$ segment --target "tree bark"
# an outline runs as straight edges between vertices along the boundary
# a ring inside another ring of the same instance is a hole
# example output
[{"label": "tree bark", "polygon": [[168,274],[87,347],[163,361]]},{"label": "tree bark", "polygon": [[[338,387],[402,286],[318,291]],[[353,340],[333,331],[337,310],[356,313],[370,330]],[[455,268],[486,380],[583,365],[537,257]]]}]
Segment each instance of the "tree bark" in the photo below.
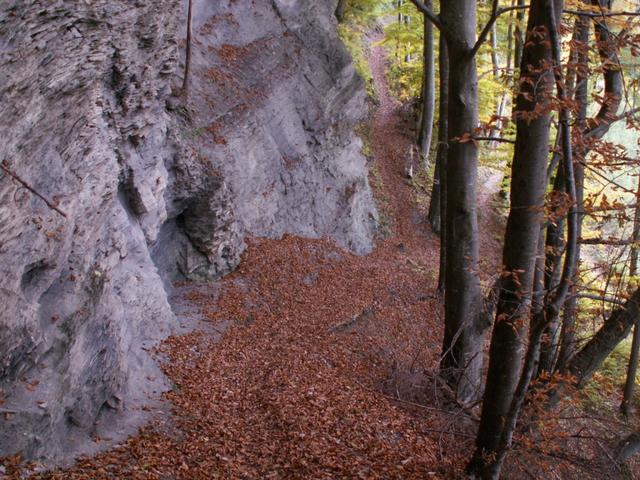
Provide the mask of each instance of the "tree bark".
[{"label": "tree bark", "polygon": [[[514,61],[514,68],[519,68],[521,64],[523,52],[525,36],[522,27],[524,25],[526,13],[526,9],[522,8],[517,11],[515,33],[514,31],[515,38]],[[518,0],[518,6],[523,7],[526,5],[526,0]],[[515,77],[516,82],[518,77]],[[514,106],[515,104],[515,97],[514,99]]]},{"label": "tree bark", "polygon": [[[550,109],[554,82],[549,67],[552,60],[548,33],[542,39],[534,33],[543,31],[548,21],[547,0],[533,0],[530,7],[527,31],[527,42],[524,48],[521,65],[521,88],[517,98],[515,115],[517,131],[512,170],[511,206],[507,224],[503,257],[504,272],[501,278],[501,286],[490,349],[488,373],[475,454],[469,465],[470,472],[483,478],[498,478],[502,460],[500,456],[508,446],[503,444],[506,435],[509,445],[511,432],[503,429],[515,427],[506,421],[516,419],[518,411],[512,414],[514,395],[521,380],[521,364],[534,286],[535,271],[544,202],[551,116]],[[563,0],[554,0],[553,7],[558,17],[562,13]],[[527,354],[537,356],[537,350]],[[523,372],[530,377],[533,372]],[[498,455],[498,461],[490,460]],[[532,117],[533,112],[542,112]]]},{"label": "tree bark", "polygon": [[640,452],[640,433],[634,432],[626,437],[620,444],[618,447],[617,459],[624,462],[629,460],[633,456]]},{"label": "tree bark", "polygon": [[[500,68],[498,54],[498,42],[497,25],[495,22],[492,27],[490,36],[491,42],[491,56],[494,80],[498,83],[500,80]],[[498,100],[496,104],[496,115],[497,119],[493,128],[490,133],[490,138],[498,139],[502,137],[502,119],[506,107],[508,96],[505,92]],[[496,139],[489,144],[491,148],[496,148],[500,145]],[[507,69],[509,69],[510,58],[510,51],[507,54]]]},{"label": "tree bark", "polygon": [[[631,296],[623,305],[613,310],[608,318],[596,333],[571,359],[567,365],[563,379],[570,378],[574,380],[573,387],[580,389],[587,384],[593,375],[619,343],[627,337],[633,327],[640,319],[640,288],[635,290]],[[553,408],[564,394],[567,386],[567,380],[562,380],[549,392],[548,407]]]},{"label": "tree bark", "polygon": [[[521,27],[524,25],[526,14],[526,9],[522,8],[516,11],[516,24],[514,30],[514,50],[513,55],[514,61],[513,65],[515,70],[521,66],[524,43],[524,33]],[[507,160],[505,174],[502,180],[499,195],[503,200],[507,198],[511,183],[511,179],[510,172],[512,167],[511,160]],[[517,97],[519,89],[519,76],[515,73],[512,77],[514,92],[511,104],[515,107],[517,101]],[[523,7],[526,5],[526,0],[517,0],[518,6]]]},{"label": "tree bark", "polygon": [[448,125],[450,141],[447,156],[446,246],[447,250],[445,280],[445,331],[441,364],[441,373],[455,389],[458,401],[464,404],[474,403],[479,397],[480,391],[484,334],[487,327],[477,316],[481,297],[478,270],[479,253],[476,196],[478,149],[474,141],[460,141],[473,135],[478,123],[478,92],[476,62],[473,50],[476,41],[477,7],[475,0],[450,0],[441,3],[440,22],[447,41],[450,68]]},{"label": "tree bark", "polygon": [[440,82],[439,101],[438,136],[438,141],[435,172],[428,217],[432,230],[441,236],[441,262],[440,275],[442,286],[444,285],[444,259],[445,235],[440,235],[444,228],[444,221],[446,217],[446,160],[449,140],[448,135],[448,95],[449,73],[448,56],[446,42],[443,35],[440,35],[439,46],[439,78]]},{"label": "tree bark", "polygon": [[[580,106],[580,111],[576,119],[576,131],[581,133],[574,140],[577,146],[575,167],[576,181],[576,200],[579,212],[583,212],[584,190],[584,165],[589,151],[581,140],[586,137],[598,139],[605,135],[616,120],[623,93],[623,77],[617,53],[616,41],[608,28],[606,19],[599,18],[594,21],[596,39],[599,55],[604,71],[604,101],[595,117],[589,120],[586,119],[588,93],[587,82],[587,72],[588,52],[586,48],[589,35],[589,18],[580,17],[576,20],[578,28],[577,38],[579,49],[579,65],[576,89],[576,100]],[[555,369],[563,373],[570,358],[575,350],[575,322],[577,310],[577,298],[570,296],[565,306],[560,339],[560,349]],[[591,0],[592,5],[602,8],[611,8],[611,0]],[[578,213],[578,235],[581,236],[584,213]],[[578,245],[576,263],[580,258],[580,245]],[[574,280],[575,285],[578,280],[577,275]]]},{"label": "tree bark", "polygon": [[338,0],[337,6],[335,11],[335,15],[338,22],[338,23],[342,23],[344,21],[344,17],[346,10],[347,4],[347,0]]},{"label": "tree bark", "polygon": [[[638,363],[640,356],[640,323],[636,322],[634,326],[634,331],[631,350],[622,402],[620,408],[621,412],[625,417],[629,417],[631,410],[631,406],[635,387]],[[635,243],[631,246],[630,259],[629,276],[634,278],[637,274],[638,254],[638,247]],[[634,217],[634,225],[632,234],[632,238],[636,243],[640,238],[640,207],[636,206]],[[640,200],[640,176],[638,179],[638,185],[636,193],[636,199]]]},{"label": "tree bark", "polygon": [[622,414],[628,418],[631,412],[631,407],[635,386],[637,372],[638,362],[640,355],[640,329],[637,320],[634,326],[634,330],[630,355],[622,401],[620,408]]},{"label": "tree bark", "polygon": [[182,88],[183,95],[187,95],[188,91],[189,79],[191,62],[192,50],[192,22],[193,4],[193,0],[189,0],[188,3],[187,26],[186,43],[186,48],[185,67]]},{"label": "tree bark", "polygon": [[581,350],[573,356],[567,367],[567,372],[575,377],[577,387],[581,388],[587,383],[606,358],[621,341],[628,336],[633,325],[637,322],[640,315],[640,289],[637,289],[623,307],[615,309],[599,330]]},{"label": "tree bark", "polygon": [[[421,122],[418,143],[423,164],[423,168],[428,169],[429,157],[432,139],[435,105],[435,69],[434,46],[434,26],[425,14],[424,17],[424,34],[423,57],[424,66],[423,71],[422,106]],[[432,0],[426,0],[425,4],[427,8],[432,9],[433,5]]]},{"label": "tree bark", "polygon": [[[441,224],[440,205],[441,201],[440,194],[442,183],[441,171],[443,167],[439,152],[436,152],[436,164],[434,169],[433,182],[429,206],[429,209],[427,217],[433,233],[441,236]],[[440,150],[440,146],[438,146],[438,150]]]},{"label": "tree bark", "polygon": [[449,142],[448,117],[449,91],[449,65],[448,50],[446,42],[442,34],[439,43],[440,90],[439,111],[439,140],[437,156],[437,160],[440,164],[439,175],[439,196],[440,200],[439,204],[440,230],[440,264],[438,284],[438,290],[444,294],[445,288],[447,251],[446,236],[443,232],[446,232],[447,206],[447,162]]},{"label": "tree bark", "polygon": [[[558,218],[549,225],[547,229],[545,248],[544,289],[545,294],[555,289],[560,282],[560,268],[564,247],[565,239],[564,235],[565,223],[564,218]],[[541,341],[538,373],[552,371],[556,354],[558,327],[558,316],[548,319]],[[564,169],[560,163],[554,181],[553,192],[558,195],[562,195],[566,193]],[[546,313],[544,307],[536,312],[536,323],[544,322]]]}]

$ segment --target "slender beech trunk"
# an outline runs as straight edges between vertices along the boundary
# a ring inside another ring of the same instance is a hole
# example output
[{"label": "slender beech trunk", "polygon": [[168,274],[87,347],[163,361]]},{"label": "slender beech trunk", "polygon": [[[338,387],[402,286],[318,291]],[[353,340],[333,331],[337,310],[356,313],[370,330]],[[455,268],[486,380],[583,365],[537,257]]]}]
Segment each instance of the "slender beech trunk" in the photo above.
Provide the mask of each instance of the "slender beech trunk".
[{"label": "slender beech trunk", "polygon": [[[491,32],[491,55],[494,80],[498,83],[500,80],[500,68],[498,54],[498,43],[497,26],[494,22]],[[490,133],[490,138],[497,138],[501,137],[502,127],[502,122],[501,118],[503,117],[508,96],[505,92],[498,100],[496,106],[496,116],[498,119],[495,124],[495,126]],[[490,144],[491,148],[496,148],[499,146],[499,142],[493,140]],[[508,56],[510,56],[510,52],[508,52]],[[506,61],[509,62],[510,58]]]},{"label": "slender beech trunk", "polygon": [[344,17],[346,10],[347,4],[347,0],[338,0],[337,6],[335,12],[336,19],[337,19],[340,24],[344,21]]},{"label": "slender beech trunk", "polygon": [[186,96],[188,92],[189,79],[191,62],[192,46],[192,24],[193,4],[193,0],[189,0],[188,3],[187,26],[186,43],[186,49],[185,66],[183,82],[182,87],[182,93]]},{"label": "slender beech trunk", "polygon": [[441,33],[439,41],[439,78],[440,82],[439,101],[438,134],[438,141],[435,172],[428,217],[433,231],[441,236],[441,252],[439,286],[444,292],[444,285],[445,235],[440,235],[444,228],[444,221],[446,217],[446,161],[448,146],[448,95],[449,73],[448,56],[446,42],[444,37]]},{"label": "slender beech trunk", "polygon": [[[548,34],[541,38],[533,32],[542,32],[548,21],[547,0],[533,0],[530,7],[527,39],[521,63],[521,88],[516,101],[515,119],[517,129],[512,171],[511,207],[507,224],[503,257],[504,272],[502,278],[490,349],[489,364],[480,425],[476,442],[476,451],[469,467],[470,473],[491,479],[498,478],[501,462],[492,461],[496,454],[500,455],[508,446],[503,445],[507,423],[521,375],[521,365],[532,298],[545,191],[551,115],[550,110],[554,82],[548,68],[552,60]],[[563,0],[554,0],[553,5],[557,16],[562,13]],[[509,445],[511,432],[506,431]],[[531,118],[533,112],[541,113]]]},{"label": "slender beech trunk", "polygon": [[[624,391],[623,398],[620,408],[622,414],[629,418],[631,407],[635,386],[638,363],[640,356],[640,323],[637,321],[634,326],[634,331]],[[637,276],[638,252],[638,246],[635,242],[631,247],[629,274],[631,278]],[[635,206],[634,223],[632,235],[632,240],[637,243],[640,239],[640,206]],[[636,202],[640,201],[640,175],[638,178],[638,185],[636,193]]]},{"label": "slender beech trunk", "polygon": [[[581,112],[576,122],[576,126],[581,126],[581,138],[575,138],[576,147],[576,200],[579,212],[583,211],[582,207],[584,195],[584,167],[589,150],[584,144],[582,140],[587,138],[594,139],[602,138],[608,131],[615,120],[622,99],[623,87],[623,77],[617,53],[615,37],[610,33],[606,20],[601,18],[594,22],[596,39],[599,55],[604,71],[604,100],[596,116],[590,120],[586,120],[586,111],[588,91],[586,83],[587,53],[585,48],[581,49],[582,58],[578,63],[584,71],[578,73],[579,78],[576,91],[576,100],[580,102]],[[575,350],[575,322],[577,310],[577,300],[574,295],[567,300],[564,313],[560,341],[560,349],[556,366],[556,370],[563,372]],[[581,21],[580,32],[578,39],[581,44],[586,45],[589,33],[589,20],[583,17]],[[611,7],[611,0],[591,0],[591,4],[597,7],[607,9]],[[581,232],[584,214],[578,214],[578,236]],[[576,262],[580,260],[580,247],[578,246]],[[574,284],[579,280],[576,276]]]},{"label": "slender beech trunk", "polygon": [[[544,287],[544,293],[555,291],[560,281],[562,258],[565,245],[565,238],[564,234],[565,226],[564,216],[556,219],[551,219],[551,223],[547,229],[545,248]],[[556,354],[558,323],[558,316],[547,320],[541,341],[538,373],[552,371]],[[560,196],[566,195],[564,167],[560,164],[557,171],[553,187],[553,193]],[[545,321],[546,310],[542,308],[536,312],[535,320],[537,324]]]},{"label": "slender beech trunk", "polygon": [[[514,61],[514,68],[519,68],[521,64],[524,46],[525,37],[525,33],[522,28],[524,26],[526,14],[526,9],[522,8],[517,10],[516,19],[516,24],[514,34],[515,38]],[[519,7],[524,7],[526,4],[526,0],[517,0]],[[515,97],[513,103],[515,106]],[[517,75],[515,79],[517,82]]]},{"label": "slender beech trunk", "polygon": [[[574,125],[574,131],[583,133],[586,129],[586,124],[588,101],[588,42],[590,30],[589,18],[579,17],[576,20],[575,34],[576,62],[577,67],[575,92],[574,99],[579,106]],[[563,371],[567,361],[574,352],[575,344],[574,326],[577,309],[577,287],[579,279],[578,265],[576,265],[571,294],[565,303],[559,340],[559,345],[555,346],[553,353],[547,353],[545,369],[550,373],[554,368]],[[582,152],[580,148],[576,148],[575,157],[579,160],[574,163],[576,182],[576,200],[578,207],[578,237],[581,237],[582,223],[584,217],[582,205],[584,201],[584,161],[586,157],[586,152]],[[581,247],[578,243],[576,255],[579,262],[581,254]],[[552,355],[558,358],[553,359]]]},{"label": "slender beech trunk", "polygon": [[438,192],[438,201],[434,201],[436,193],[435,187],[431,198],[430,213],[432,208],[431,225],[436,232],[435,226],[440,227],[436,230],[440,233],[440,267],[438,277],[438,291],[444,294],[447,265],[447,244],[446,240],[447,206],[447,155],[449,147],[449,56],[447,49],[447,42],[441,33],[439,45],[440,89],[438,128],[438,152],[436,158],[436,164],[438,172],[437,182]]},{"label": "slender beech trunk", "polygon": [[550,393],[548,401],[550,407],[554,407],[566,392],[566,378],[573,378],[573,387],[582,388],[587,384],[594,374],[619,343],[628,336],[632,328],[640,319],[640,288],[635,290],[625,304],[613,310],[608,318],[596,333],[569,361],[565,370],[566,374]]},{"label": "slender beech trunk", "polygon": [[591,339],[571,358],[566,371],[576,379],[576,385],[579,389],[587,383],[606,358],[621,341],[628,336],[632,327],[636,324],[640,315],[640,289],[637,289],[630,298],[623,306],[614,310],[607,320]]},{"label": "slender beech trunk", "polygon": [[623,398],[620,408],[622,414],[628,418],[631,412],[631,407],[635,386],[637,372],[638,362],[640,355],[640,331],[638,319],[637,318],[634,326],[634,330],[629,362],[627,372],[627,376],[624,389]]},{"label": "slender beech trunk", "polygon": [[[480,391],[484,335],[487,325],[482,325],[478,314],[481,294],[478,273],[479,252],[476,195],[478,156],[478,146],[472,141],[453,140],[449,145],[447,159],[446,246],[447,250],[445,280],[445,331],[441,364],[441,373],[456,390],[458,401],[464,404],[475,402],[480,397]],[[443,33],[447,38],[450,71],[449,84],[449,138],[465,139],[473,135],[478,123],[478,91],[476,61],[472,51],[476,42],[477,6],[476,0],[449,0],[441,3],[440,19]]]},{"label": "slender beech trunk", "polygon": [[[424,15],[424,33],[423,56],[424,67],[423,70],[423,79],[421,117],[418,145],[422,159],[423,164],[423,168],[428,169],[429,157],[432,139],[435,105],[435,70],[434,37],[434,27],[431,21]],[[424,2],[428,9],[433,9],[433,0],[428,0]]]},{"label": "slender beech trunk", "polygon": [[[510,24],[508,31],[508,47],[507,68],[509,83],[513,90],[511,102],[512,106],[515,106],[518,87],[517,83],[519,79],[518,73],[512,70],[512,65],[514,70],[518,69],[520,65],[522,56],[522,47],[524,41],[521,28],[526,14],[525,9],[515,10],[515,25]],[[510,176],[511,164],[510,158],[506,163],[503,177],[500,188],[499,195],[502,199],[507,199],[511,178]],[[517,0],[520,7],[524,5],[524,0]],[[511,6],[515,6],[516,0],[512,0]],[[508,98],[506,92],[504,98]],[[513,64],[511,63],[513,55]]]},{"label": "slender beech trunk", "polygon": [[441,232],[441,223],[440,206],[441,200],[440,195],[442,180],[441,172],[442,168],[442,160],[439,154],[440,146],[438,146],[438,151],[436,154],[436,164],[434,169],[433,182],[430,201],[429,205],[429,209],[427,217],[433,233],[434,233],[440,236]]},{"label": "slender beech trunk", "polygon": [[[567,94],[574,97],[577,102],[584,100],[580,105],[573,128],[581,131],[584,127],[586,115],[587,71],[586,43],[588,39],[588,19],[579,16],[575,22],[568,65],[566,74]],[[553,219],[547,230],[544,292],[550,292],[556,288],[560,280],[560,268],[564,247],[564,218]],[[548,321],[541,341],[538,374],[553,372],[558,352],[559,317],[555,316]],[[557,165],[557,172],[553,187],[553,194],[558,198],[566,194],[564,169],[560,163],[561,153],[556,149],[551,162],[551,170]],[[544,314],[544,310],[537,312],[537,322],[545,321],[540,316]],[[556,148],[561,142],[561,131],[557,131]],[[577,178],[580,164],[574,164],[574,170]],[[578,204],[582,197],[577,192]],[[577,273],[572,284],[576,285]],[[573,300],[571,295],[566,302]],[[579,258],[579,251],[576,252],[577,258]]]}]

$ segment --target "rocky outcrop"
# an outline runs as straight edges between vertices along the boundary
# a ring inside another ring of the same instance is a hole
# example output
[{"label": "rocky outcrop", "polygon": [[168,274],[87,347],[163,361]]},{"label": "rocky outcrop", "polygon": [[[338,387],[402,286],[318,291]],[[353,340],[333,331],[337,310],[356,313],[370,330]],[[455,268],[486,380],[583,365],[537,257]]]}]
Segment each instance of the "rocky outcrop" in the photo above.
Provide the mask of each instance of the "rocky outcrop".
[{"label": "rocky outcrop", "polygon": [[174,330],[174,317],[166,297],[174,279],[214,279],[236,267],[248,235],[276,237],[288,233],[315,237],[326,236],[359,253],[370,251],[377,217],[367,181],[367,167],[352,129],[364,116],[364,92],[335,33],[332,1],[304,2],[289,0],[195,2],[193,67],[188,98],[179,91],[186,5],[178,0],[69,2],[64,0],[9,0],[0,5],[0,162],[0,335],[0,456],[20,452],[26,457],[60,461],[97,447],[91,438],[141,422],[140,406],[168,387],[147,350]]},{"label": "rocky outcrop", "polygon": [[312,237],[330,235],[340,244],[361,253],[371,250],[376,214],[367,180],[365,158],[360,154],[361,142],[353,133],[354,124],[365,119],[365,96],[362,80],[354,74],[350,58],[336,36],[333,1],[306,2],[286,0],[267,0],[258,2],[194,2],[194,66],[190,84],[189,111],[197,128],[196,133],[199,150],[222,174],[229,186],[236,216],[244,231],[253,235],[276,237],[288,232]]}]

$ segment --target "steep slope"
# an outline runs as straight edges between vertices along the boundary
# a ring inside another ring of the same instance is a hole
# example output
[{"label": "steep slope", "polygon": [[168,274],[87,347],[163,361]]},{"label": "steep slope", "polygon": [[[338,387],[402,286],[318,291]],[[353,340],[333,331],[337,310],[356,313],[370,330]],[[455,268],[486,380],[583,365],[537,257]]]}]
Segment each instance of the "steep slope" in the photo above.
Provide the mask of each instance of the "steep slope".
[{"label": "steep slope", "polygon": [[[147,399],[168,387],[147,351],[176,328],[167,296],[172,280],[216,278],[237,266],[246,234],[276,237],[288,232],[314,237],[328,235],[360,254],[370,250],[377,217],[366,177],[367,167],[352,129],[364,114],[364,92],[335,33],[331,1],[311,2],[271,1],[257,5],[248,0],[196,2],[193,76],[186,104],[177,87],[181,82],[179,27],[185,25],[186,3],[173,0],[134,2],[98,0],[76,4],[54,0],[24,2],[15,0],[0,3],[0,128],[4,138],[0,154],[0,284],[0,456],[20,452],[23,456],[58,461],[97,446],[90,437],[134,423]],[[57,212],[31,191],[41,194]]]}]

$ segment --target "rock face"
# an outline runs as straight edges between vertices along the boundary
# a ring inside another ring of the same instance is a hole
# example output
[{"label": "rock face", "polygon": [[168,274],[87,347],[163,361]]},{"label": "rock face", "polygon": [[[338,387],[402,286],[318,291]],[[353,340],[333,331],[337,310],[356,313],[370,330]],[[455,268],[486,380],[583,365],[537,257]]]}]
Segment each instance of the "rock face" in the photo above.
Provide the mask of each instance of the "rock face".
[{"label": "rock face", "polygon": [[[371,250],[377,216],[367,181],[367,166],[353,128],[365,115],[365,93],[335,32],[332,0],[304,1],[282,0],[194,2],[193,61],[187,97],[180,95],[187,4],[176,0],[67,2],[63,0],[8,0],[0,3],[0,162],[0,316],[0,456],[21,452],[24,457],[60,462],[96,448],[90,437],[140,423],[139,407],[168,387],[147,350],[175,330],[175,320],[167,299],[172,281],[179,279],[212,279],[229,272],[238,264],[246,236],[276,237],[289,233],[313,237],[328,236],[359,254]],[[29,189],[35,190],[60,211],[54,210]]]}]

